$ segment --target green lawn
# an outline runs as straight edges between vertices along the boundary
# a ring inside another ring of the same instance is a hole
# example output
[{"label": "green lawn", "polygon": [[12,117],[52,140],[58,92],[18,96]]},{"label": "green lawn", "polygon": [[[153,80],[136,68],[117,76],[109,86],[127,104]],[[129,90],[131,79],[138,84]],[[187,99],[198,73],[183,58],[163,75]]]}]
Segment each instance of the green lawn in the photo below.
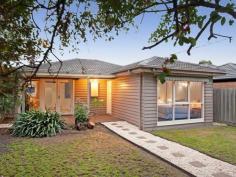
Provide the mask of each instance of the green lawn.
[{"label": "green lawn", "polygon": [[140,149],[101,126],[96,126],[95,130],[77,131],[71,131],[55,137],[38,139],[20,138],[11,138],[10,135],[0,135],[0,176],[8,177],[9,176],[29,177],[34,176],[67,176],[65,177],[74,176],[100,176],[104,177],[119,176],[123,177],[128,176],[132,177],[139,176],[162,176],[160,177],[176,176],[183,177],[188,175],[164,162],[156,157]]},{"label": "green lawn", "polygon": [[156,135],[176,142],[177,142],[181,144],[192,148],[207,154],[214,157],[230,163],[236,165],[236,127],[226,126],[213,126],[211,127],[197,128],[187,129],[183,129],[159,130],[152,133]]}]

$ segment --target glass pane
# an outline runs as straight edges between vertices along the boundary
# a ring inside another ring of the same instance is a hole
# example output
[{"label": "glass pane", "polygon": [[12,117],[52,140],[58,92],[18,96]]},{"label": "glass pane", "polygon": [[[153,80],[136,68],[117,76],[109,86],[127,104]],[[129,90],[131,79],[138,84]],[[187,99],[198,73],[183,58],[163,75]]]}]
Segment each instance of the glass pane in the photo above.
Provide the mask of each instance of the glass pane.
[{"label": "glass pane", "polygon": [[188,118],[188,109],[189,105],[176,105],[175,108],[175,120],[189,119]]},{"label": "glass pane", "polygon": [[186,81],[178,81],[176,82],[175,83],[175,98],[176,96],[175,101],[178,102],[188,102],[188,82]]},{"label": "glass pane", "polygon": [[191,104],[190,111],[190,117],[191,119],[202,118],[202,105],[200,104]]},{"label": "glass pane", "polygon": [[70,83],[65,83],[65,98],[71,98],[72,86],[72,84]]},{"label": "glass pane", "polygon": [[172,92],[173,82],[171,81],[166,81],[164,84],[160,83],[160,80],[158,83],[158,102],[159,104],[163,104],[172,103]]},{"label": "glass pane", "polygon": [[202,83],[200,82],[190,82],[190,99],[191,103],[201,103],[202,101]]},{"label": "glass pane", "polygon": [[60,82],[59,88],[60,106],[60,112],[63,113],[71,113],[72,111],[72,106],[73,108],[72,101],[72,82],[65,81],[67,82]]},{"label": "glass pane", "polygon": [[45,85],[45,109],[52,111],[56,111],[56,83],[54,82],[46,82]]},{"label": "glass pane", "polygon": [[158,121],[169,121],[173,119],[173,109],[172,105],[159,105],[158,108]]}]

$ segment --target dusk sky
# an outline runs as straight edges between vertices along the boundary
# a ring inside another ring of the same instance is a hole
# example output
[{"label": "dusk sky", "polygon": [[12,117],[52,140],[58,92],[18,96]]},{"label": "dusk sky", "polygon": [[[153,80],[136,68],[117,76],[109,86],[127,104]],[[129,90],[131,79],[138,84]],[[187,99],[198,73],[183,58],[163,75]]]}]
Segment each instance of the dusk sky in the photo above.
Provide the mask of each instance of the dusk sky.
[{"label": "dusk sky", "polygon": [[122,65],[128,64],[137,61],[142,60],[154,56],[168,57],[173,53],[177,54],[179,60],[197,63],[201,60],[210,60],[216,65],[221,65],[230,62],[236,63],[236,23],[232,26],[228,26],[228,24],[222,27],[220,24],[215,27],[216,32],[225,35],[233,36],[232,42],[230,44],[228,39],[219,37],[210,41],[207,40],[209,33],[209,29],[206,30],[204,34],[197,43],[196,47],[192,49],[191,55],[189,57],[186,52],[188,46],[173,46],[173,42],[163,43],[158,46],[153,48],[149,50],[142,50],[142,46],[147,46],[150,35],[155,29],[158,23],[158,19],[156,15],[146,15],[141,23],[141,19],[139,18],[136,19],[136,23],[139,24],[139,29],[131,28],[131,30],[127,32],[121,32],[119,36],[115,36],[115,39],[112,41],[105,41],[105,39],[99,39],[94,42],[93,40],[89,40],[85,43],[81,43],[79,46],[80,50],[78,53],[70,51],[70,47],[64,49],[64,55],[61,55],[57,50],[57,55],[63,60],[71,59],[76,58],[97,59],[106,61]]}]

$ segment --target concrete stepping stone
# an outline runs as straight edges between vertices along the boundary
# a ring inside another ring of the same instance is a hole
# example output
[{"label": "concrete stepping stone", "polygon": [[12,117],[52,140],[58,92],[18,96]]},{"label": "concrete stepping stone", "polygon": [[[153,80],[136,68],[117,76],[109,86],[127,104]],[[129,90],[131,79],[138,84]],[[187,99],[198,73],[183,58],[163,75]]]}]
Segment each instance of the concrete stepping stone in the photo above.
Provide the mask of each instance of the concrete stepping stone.
[{"label": "concrete stepping stone", "polygon": [[130,130],[127,128],[125,128],[121,130],[128,131]]},{"label": "concrete stepping stone", "polygon": [[177,152],[175,153],[173,153],[171,154],[175,157],[184,157],[185,155],[181,153]]},{"label": "concrete stepping stone", "polygon": [[129,132],[129,134],[134,135],[138,133],[135,132]]},{"label": "concrete stepping stone", "polygon": [[146,143],[156,143],[156,141],[151,140],[147,140],[149,141],[146,141]]},{"label": "concrete stepping stone", "polygon": [[141,139],[145,139],[147,138],[143,136],[139,136],[137,138]]},{"label": "concrete stepping stone", "polygon": [[232,176],[231,176],[223,172],[220,172],[212,174],[212,176],[217,177],[234,177]]},{"label": "concrete stepping stone", "polygon": [[206,165],[205,165],[199,161],[193,161],[188,163],[195,167],[199,168],[206,167]]},{"label": "concrete stepping stone", "polygon": [[122,128],[124,126],[115,126],[118,128]]},{"label": "concrete stepping stone", "polygon": [[169,148],[165,146],[158,146],[156,147],[162,150],[167,150]]}]

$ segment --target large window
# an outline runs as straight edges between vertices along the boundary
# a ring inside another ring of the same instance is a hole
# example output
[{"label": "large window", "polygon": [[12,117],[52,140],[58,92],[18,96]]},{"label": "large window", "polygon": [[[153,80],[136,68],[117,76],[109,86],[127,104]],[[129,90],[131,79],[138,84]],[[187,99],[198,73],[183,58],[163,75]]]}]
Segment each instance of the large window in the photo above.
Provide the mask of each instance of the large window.
[{"label": "large window", "polygon": [[202,111],[203,105],[203,83],[201,82],[177,81],[167,81],[163,84],[162,85],[159,81],[158,84],[158,100],[157,98],[158,104],[158,122],[169,121],[186,121],[184,120],[190,121],[193,119],[199,119],[203,118],[203,109]]}]

